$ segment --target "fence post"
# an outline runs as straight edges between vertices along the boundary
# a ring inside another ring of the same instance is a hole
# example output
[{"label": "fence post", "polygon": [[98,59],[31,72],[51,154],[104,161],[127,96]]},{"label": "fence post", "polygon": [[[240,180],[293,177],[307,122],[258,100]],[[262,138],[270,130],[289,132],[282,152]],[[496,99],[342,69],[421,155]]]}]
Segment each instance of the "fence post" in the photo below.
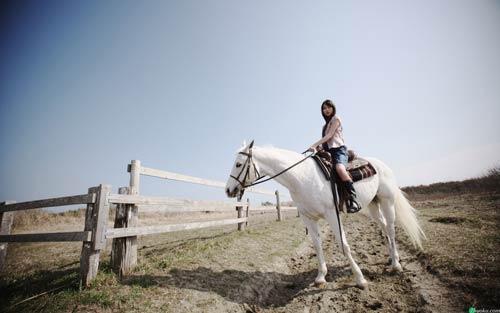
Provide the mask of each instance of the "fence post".
[{"label": "fence post", "polygon": [[82,245],[82,251],[80,261],[80,289],[84,288],[89,286],[92,280],[96,277],[98,270],[100,254],[100,250],[104,248],[106,243],[105,234],[109,211],[109,206],[108,197],[111,187],[108,185],[102,185],[102,184],[97,187],[92,187],[88,189],[89,194],[95,194],[95,203],[89,203],[87,206],[84,231],[92,231],[91,241],[84,241]]},{"label": "fence post", "polygon": [[[2,212],[4,213],[0,213],[0,235],[10,235],[13,221],[14,213],[16,212]],[[3,271],[6,261],[6,256],[7,252],[8,244],[7,242],[3,243],[0,243],[0,272]],[[11,204],[15,203],[15,201],[8,201],[0,203],[4,205]]]},{"label": "fence post", "polygon": [[[137,236],[133,236],[124,238],[125,242],[125,252],[122,256],[121,265],[121,275],[128,274],[137,264]],[[129,166],[128,170],[130,173],[130,179],[128,191],[128,195],[138,195],[139,193],[140,182],[141,164],[140,160],[132,160]],[[136,227],[138,224],[138,209],[137,205],[133,204],[125,204],[125,210],[127,217],[127,223],[126,227]]]},{"label": "fence post", "polygon": [[[237,217],[240,218],[243,216],[243,206],[241,205],[237,205],[236,207],[237,213]],[[244,224],[246,223],[240,222],[242,223],[238,223],[237,226],[238,231],[244,229]]]},{"label": "fence post", "polygon": [[276,204],[277,214],[278,216],[277,221],[282,221],[281,210],[281,208],[279,196],[279,191],[277,190],[275,191],[276,199]]},{"label": "fence post", "polygon": [[247,222],[246,220],[245,226],[248,226],[248,219],[249,215],[250,201],[248,197],[247,200],[246,214]]},{"label": "fence post", "polygon": [[[121,277],[122,277],[128,273],[133,269],[129,266],[132,264],[131,259],[137,259],[136,250],[134,251],[135,255],[132,252],[132,242],[135,237],[125,237],[123,238],[115,238],[113,239],[111,255],[111,262],[112,270]],[[131,222],[131,216],[132,218],[131,210],[133,205],[127,204],[117,204],[115,217],[114,228],[123,228],[132,227]],[[129,187],[121,187],[119,190],[119,194],[129,194]]]}]

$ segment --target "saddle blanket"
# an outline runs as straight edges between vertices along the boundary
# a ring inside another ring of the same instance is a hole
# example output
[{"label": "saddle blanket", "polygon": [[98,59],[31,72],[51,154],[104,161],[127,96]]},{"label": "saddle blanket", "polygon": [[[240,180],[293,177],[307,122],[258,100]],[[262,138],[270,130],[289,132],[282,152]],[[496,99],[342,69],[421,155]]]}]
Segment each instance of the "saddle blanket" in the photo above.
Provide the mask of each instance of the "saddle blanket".
[{"label": "saddle blanket", "polygon": [[[372,164],[367,161],[357,157],[349,150],[349,162],[346,169],[351,178],[353,182],[356,182],[374,175],[377,173],[375,169]],[[331,174],[332,165],[331,156],[328,152],[324,151],[320,151],[315,155],[313,157],[325,176],[326,180],[330,180]],[[354,156],[353,158],[350,156]]]}]

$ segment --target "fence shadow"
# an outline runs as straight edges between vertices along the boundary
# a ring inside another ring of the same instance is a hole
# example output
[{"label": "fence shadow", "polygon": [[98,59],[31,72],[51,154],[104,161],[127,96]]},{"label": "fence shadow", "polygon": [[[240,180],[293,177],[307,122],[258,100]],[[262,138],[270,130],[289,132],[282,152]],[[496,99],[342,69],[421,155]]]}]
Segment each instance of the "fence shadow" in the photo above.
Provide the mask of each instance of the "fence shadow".
[{"label": "fence shadow", "polygon": [[73,267],[62,269],[40,270],[30,275],[11,281],[4,278],[0,279],[0,307],[4,306],[7,307],[17,302],[46,291],[58,288],[62,288],[78,290],[79,267],[72,266],[73,264],[68,265]]},{"label": "fence shadow", "polygon": [[[229,301],[241,304],[256,305],[264,308],[285,306],[299,294],[313,294],[323,292],[324,289],[309,288],[316,276],[318,270],[313,270],[290,275],[273,272],[263,272],[259,271],[249,272],[234,270],[215,271],[205,267],[190,270],[173,268],[166,276],[143,275],[126,277],[122,280],[122,284],[133,285],[138,285],[144,288],[155,286],[160,287],[171,287],[216,293]],[[329,268],[330,273],[334,273],[336,279],[340,276],[349,276],[350,272],[340,268]],[[344,285],[334,290],[347,289],[356,286]]]}]

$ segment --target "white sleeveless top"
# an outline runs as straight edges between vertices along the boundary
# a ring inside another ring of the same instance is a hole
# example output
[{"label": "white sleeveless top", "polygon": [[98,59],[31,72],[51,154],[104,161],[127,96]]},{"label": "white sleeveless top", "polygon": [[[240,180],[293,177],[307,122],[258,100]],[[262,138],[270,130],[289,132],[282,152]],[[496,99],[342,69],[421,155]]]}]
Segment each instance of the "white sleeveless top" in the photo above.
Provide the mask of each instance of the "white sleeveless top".
[{"label": "white sleeveless top", "polygon": [[[337,127],[335,128],[333,137],[328,140],[327,142],[328,148],[337,148],[341,146],[345,145],[342,130],[343,130],[341,122],[341,120],[338,116],[334,116],[330,121],[327,126],[325,133],[327,135],[332,127]],[[338,123],[334,122],[338,120]]]}]

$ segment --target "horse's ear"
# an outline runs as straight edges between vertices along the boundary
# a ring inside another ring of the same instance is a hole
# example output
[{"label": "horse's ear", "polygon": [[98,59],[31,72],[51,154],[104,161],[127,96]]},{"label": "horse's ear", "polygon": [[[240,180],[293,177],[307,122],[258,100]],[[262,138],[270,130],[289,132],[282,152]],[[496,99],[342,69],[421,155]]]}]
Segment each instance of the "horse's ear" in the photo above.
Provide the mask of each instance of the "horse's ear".
[{"label": "horse's ear", "polygon": [[249,146],[249,149],[253,147],[254,141],[255,140],[252,140]]},{"label": "horse's ear", "polygon": [[247,146],[246,141],[247,140],[244,140],[242,145],[242,149],[243,148]]}]

